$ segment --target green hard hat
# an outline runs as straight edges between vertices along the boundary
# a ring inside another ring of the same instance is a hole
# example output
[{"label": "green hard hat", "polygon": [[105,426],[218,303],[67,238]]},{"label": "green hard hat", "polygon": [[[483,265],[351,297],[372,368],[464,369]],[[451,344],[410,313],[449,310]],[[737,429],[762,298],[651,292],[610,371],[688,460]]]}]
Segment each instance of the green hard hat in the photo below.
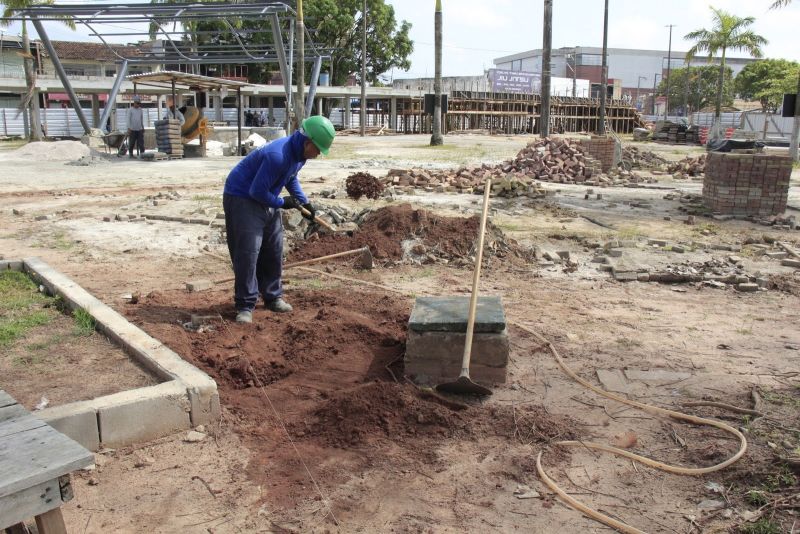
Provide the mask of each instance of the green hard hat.
[{"label": "green hard hat", "polygon": [[319,115],[315,115],[308,118],[303,121],[301,126],[305,134],[317,147],[323,155],[328,155],[329,150],[335,136],[334,126],[328,118]]}]

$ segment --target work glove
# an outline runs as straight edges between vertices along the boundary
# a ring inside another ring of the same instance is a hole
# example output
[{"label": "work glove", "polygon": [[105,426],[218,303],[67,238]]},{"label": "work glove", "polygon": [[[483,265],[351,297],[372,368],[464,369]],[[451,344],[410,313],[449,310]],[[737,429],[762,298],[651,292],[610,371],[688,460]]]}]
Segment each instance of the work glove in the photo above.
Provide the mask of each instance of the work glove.
[{"label": "work glove", "polygon": [[302,205],[302,207],[310,213],[307,215],[303,212],[303,217],[311,221],[314,221],[315,219],[316,214],[316,210],[314,206],[309,202]]},{"label": "work glove", "polygon": [[283,199],[283,204],[282,209],[286,210],[293,209],[299,209],[300,205],[294,197],[290,196],[284,196]]}]

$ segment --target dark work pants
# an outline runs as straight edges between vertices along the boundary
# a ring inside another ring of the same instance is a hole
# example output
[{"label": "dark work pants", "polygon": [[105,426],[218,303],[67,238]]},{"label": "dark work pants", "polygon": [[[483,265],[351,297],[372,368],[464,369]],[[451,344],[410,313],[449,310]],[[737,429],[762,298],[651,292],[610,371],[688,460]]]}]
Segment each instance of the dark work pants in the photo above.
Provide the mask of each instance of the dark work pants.
[{"label": "dark work pants", "polygon": [[236,310],[254,310],[260,293],[266,302],[282,297],[281,275],[282,269],[283,227],[280,209],[267,207],[254,200],[225,194],[223,199],[228,247],[235,275],[234,297]]},{"label": "dark work pants", "polygon": [[133,157],[134,148],[138,146],[138,155],[140,156],[144,153],[145,149],[144,136],[144,130],[131,130],[129,137],[129,156]]}]

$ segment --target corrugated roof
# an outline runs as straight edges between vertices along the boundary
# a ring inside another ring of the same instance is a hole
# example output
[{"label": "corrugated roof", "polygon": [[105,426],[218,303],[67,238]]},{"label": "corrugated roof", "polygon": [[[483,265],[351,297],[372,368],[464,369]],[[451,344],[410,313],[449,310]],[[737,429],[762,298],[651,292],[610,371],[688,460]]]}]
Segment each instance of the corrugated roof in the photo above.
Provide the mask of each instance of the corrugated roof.
[{"label": "corrugated roof", "polygon": [[[60,41],[51,41],[60,60],[85,60],[108,61],[114,61],[120,59],[104,43]],[[128,45],[117,45],[113,44],[109,46],[119,55],[125,57],[135,57],[141,54],[139,47]],[[42,53],[46,55],[46,51],[43,47]]]},{"label": "corrugated roof", "polygon": [[167,89],[171,87],[171,83],[174,81],[176,85],[194,90],[219,90],[223,88],[236,89],[244,87],[248,87],[252,84],[227,79],[211,77],[175,71],[159,71],[153,72],[126,76],[129,81],[139,84],[152,86]]}]

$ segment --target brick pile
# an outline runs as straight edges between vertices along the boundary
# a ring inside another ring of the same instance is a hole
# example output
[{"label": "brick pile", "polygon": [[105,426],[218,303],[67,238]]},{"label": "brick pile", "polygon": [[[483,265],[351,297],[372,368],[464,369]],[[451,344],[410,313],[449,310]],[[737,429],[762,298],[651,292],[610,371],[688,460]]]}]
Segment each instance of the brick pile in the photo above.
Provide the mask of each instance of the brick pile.
[{"label": "brick pile", "polygon": [[[552,139],[546,138],[530,144],[521,150],[514,159],[495,165],[484,164],[476,167],[463,167],[459,169],[442,171],[391,169],[384,179],[388,195],[398,190],[411,193],[413,189],[420,188],[430,192],[482,193],[485,180],[491,177],[493,181],[493,191],[500,196],[512,197],[516,196],[543,197],[546,192],[536,182],[595,185],[623,185],[644,180],[639,176],[628,173],[618,174],[613,177],[603,174],[603,169],[612,170],[614,155],[614,139],[596,137],[589,140]],[[599,160],[592,156],[591,152],[597,153]]]},{"label": "brick pile", "polygon": [[673,177],[678,179],[699,176],[705,172],[707,155],[706,154],[702,154],[696,157],[689,156],[679,161],[673,163],[667,166],[667,171],[673,174]]},{"label": "brick pile", "polygon": [[703,197],[706,207],[716,213],[737,216],[766,216],[783,214],[786,210],[792,165],[790,157],[761,154],[737,154],[712,152],[707,157],[703,190]]},{"label": "brick pile", "polygon": [[633,169],[664,169],[669,162],[661,156],[649,150],[640,149],[635,146],[630,147],[624,147],[622,151],[622,158],[626,168]]}]

